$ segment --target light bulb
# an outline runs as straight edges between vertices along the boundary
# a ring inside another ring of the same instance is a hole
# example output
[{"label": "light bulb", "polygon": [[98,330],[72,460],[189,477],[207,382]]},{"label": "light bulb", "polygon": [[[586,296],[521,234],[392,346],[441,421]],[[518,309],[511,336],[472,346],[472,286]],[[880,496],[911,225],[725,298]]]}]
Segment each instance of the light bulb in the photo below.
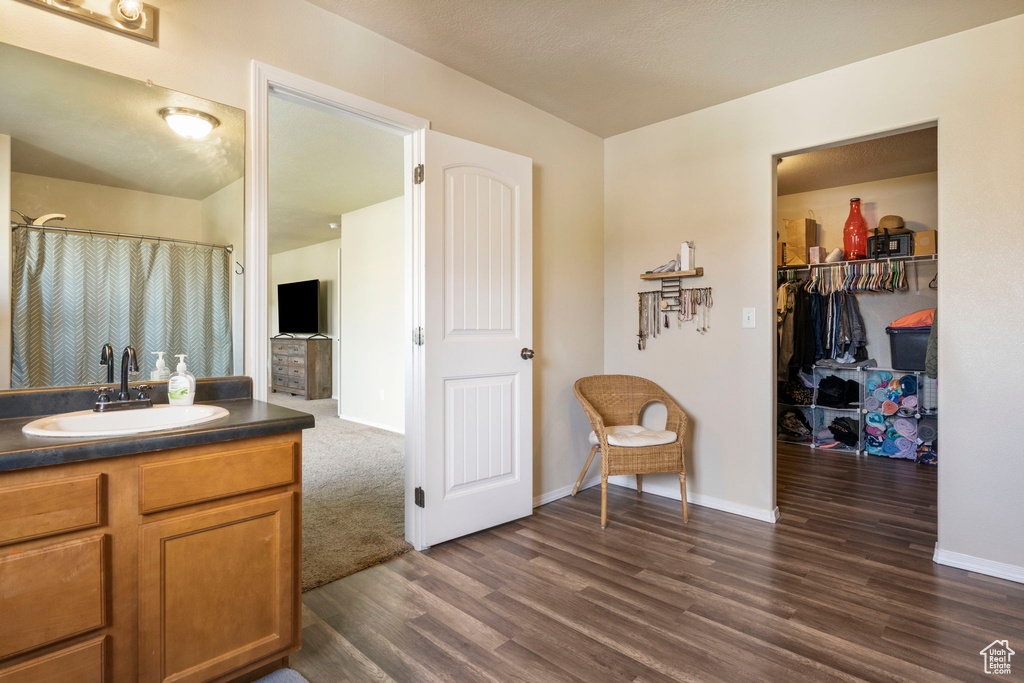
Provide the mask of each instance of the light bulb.
[{"label": "light bulb", "polygon": [[117,4],[117,11],[121,18],[127,21],[132,22],[136,21],[142,16],[143,8],[143,3],[138,0],[119,0]]},{"label": "light bulb", "polygon": [[190,139],[201,139],[207,136],[220,123],[215,117],[200,111],[177,107],[169,107],[160,110],[159,114],[173,131],[183,137]]}]

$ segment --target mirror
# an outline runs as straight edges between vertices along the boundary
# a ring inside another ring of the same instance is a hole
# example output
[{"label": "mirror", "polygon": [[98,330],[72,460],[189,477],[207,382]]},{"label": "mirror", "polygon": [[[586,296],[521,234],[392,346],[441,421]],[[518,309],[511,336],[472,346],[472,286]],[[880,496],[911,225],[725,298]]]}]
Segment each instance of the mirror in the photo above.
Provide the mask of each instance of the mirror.
[{"label": "mirror", "polygon": [[[156,379],[157,352],[164,352],[168,371],[175,370],[175,354],[187,354],[188,370],[198,377],[242,375],[244,292],[244,110],[0,43],[0,209],[10,209],[11,228],[0,235],[0,265],[11,264],[0,286],[0,388],[24,388],[107,383],[110,368],[119,382],[122,350],[130,343],[136,348],[139,370],[131,380]],[[109,343],[114,349],[112,365],[100,366],[102,349]],[[10,188],[10,207],[5,206],[3,184]]]}]

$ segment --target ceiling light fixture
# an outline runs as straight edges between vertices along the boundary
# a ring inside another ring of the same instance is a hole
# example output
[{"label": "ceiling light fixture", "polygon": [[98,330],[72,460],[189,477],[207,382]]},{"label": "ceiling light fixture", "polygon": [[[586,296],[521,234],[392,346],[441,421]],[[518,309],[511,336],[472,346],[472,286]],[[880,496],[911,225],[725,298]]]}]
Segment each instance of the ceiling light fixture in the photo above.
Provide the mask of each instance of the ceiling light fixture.
[{"label": "ceiling light fixture", "polygon": [[201,139],[205,137],[216,127],[220,125],[219,120],[211,115],[200,111],[181,107],[167,107],[160,110],[159,114],[173,131],[183,137],[191,139]]},{"label": "ceiling light fixture", "polygon": [[330,229],[335,230],[339,229],[340,228],[340,224],[336,222],[330,222],[329,225]]}]

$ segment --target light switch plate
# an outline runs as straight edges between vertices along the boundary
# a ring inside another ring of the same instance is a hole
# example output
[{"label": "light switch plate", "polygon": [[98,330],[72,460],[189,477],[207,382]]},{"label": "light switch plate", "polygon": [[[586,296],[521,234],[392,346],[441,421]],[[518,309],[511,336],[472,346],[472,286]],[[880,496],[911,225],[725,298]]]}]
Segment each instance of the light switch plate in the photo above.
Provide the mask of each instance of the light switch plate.
[{"label": "light switch plate", "polygon": [[755,328],[755,308],[744,308],[742,312],[742,328]]}]

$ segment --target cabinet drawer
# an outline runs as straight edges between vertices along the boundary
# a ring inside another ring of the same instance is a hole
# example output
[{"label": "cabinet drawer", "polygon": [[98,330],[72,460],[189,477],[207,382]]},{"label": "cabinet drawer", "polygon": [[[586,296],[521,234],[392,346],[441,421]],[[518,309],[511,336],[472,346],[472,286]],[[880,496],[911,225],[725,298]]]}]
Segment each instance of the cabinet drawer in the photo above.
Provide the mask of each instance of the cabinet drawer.
[{"label": "cabinet drawer", "polygon": [[294,366],[290,368],[289,375],[292,377],[305,377],[305,366]]},{"label": "cabinet drawer", "polygon": [[0,658],[30,650],[105,626],[105,581],[106,536],[97,536],[0,557],[0,640]]},{"label": "cabinet drawer", "polygon": [[295,366],[305,366],[305,359],[306,358],[302,357],[293,356],[288,358],[288,362],[290,366],[294,367]]},{"label": "cabinet drawer", "polygon": [[106,637],[104,636],[30,660],[18,666],[0,671],[0,683],[101,683],[105,682]]},{"label": "cabinet drawer", "polygon": [[283,364],[279,365],[275,363],[272,367],[272,371],[274,375],[287,375],[289,371],[289,366]]},{"label": "cabinet drawer", "polygon": [[140,513],[146,514],[240,494],[293,483],[296,478],[296,444],[292,441],[253,448],[242,449],[162,463],[147,464],[140,467]]},{"label": "cabinet drawer", "polygon": [[271,347],[271,352],[275,354],[288,355],[288,344],[285,342],[272,342]]},{"label": "cabinet drawer", "polygon": [[283,354],[277,354],[275,353],[272,357],[272,363],[276,365],[283,365],[288,363],[288,356]]},{"label": "cabinet drawer", "polygon": [[103,517],[103,474],[93,474],[81,477],[65,478],[16,486],[0,488],[0,546],[101,525]]},{"label": "cabinet drawer", "polygon": [[304,357],[306,350],[306,345],[303,343],[291,343],[286,345],[286,350],[285,352],[289,355],[296,355]]},{"label": "cabinet drawer", "polygon": [[297,378],[290,378],[288,384],[288,388],[299,389],[305,389],[305,382],[304,378]]}]

